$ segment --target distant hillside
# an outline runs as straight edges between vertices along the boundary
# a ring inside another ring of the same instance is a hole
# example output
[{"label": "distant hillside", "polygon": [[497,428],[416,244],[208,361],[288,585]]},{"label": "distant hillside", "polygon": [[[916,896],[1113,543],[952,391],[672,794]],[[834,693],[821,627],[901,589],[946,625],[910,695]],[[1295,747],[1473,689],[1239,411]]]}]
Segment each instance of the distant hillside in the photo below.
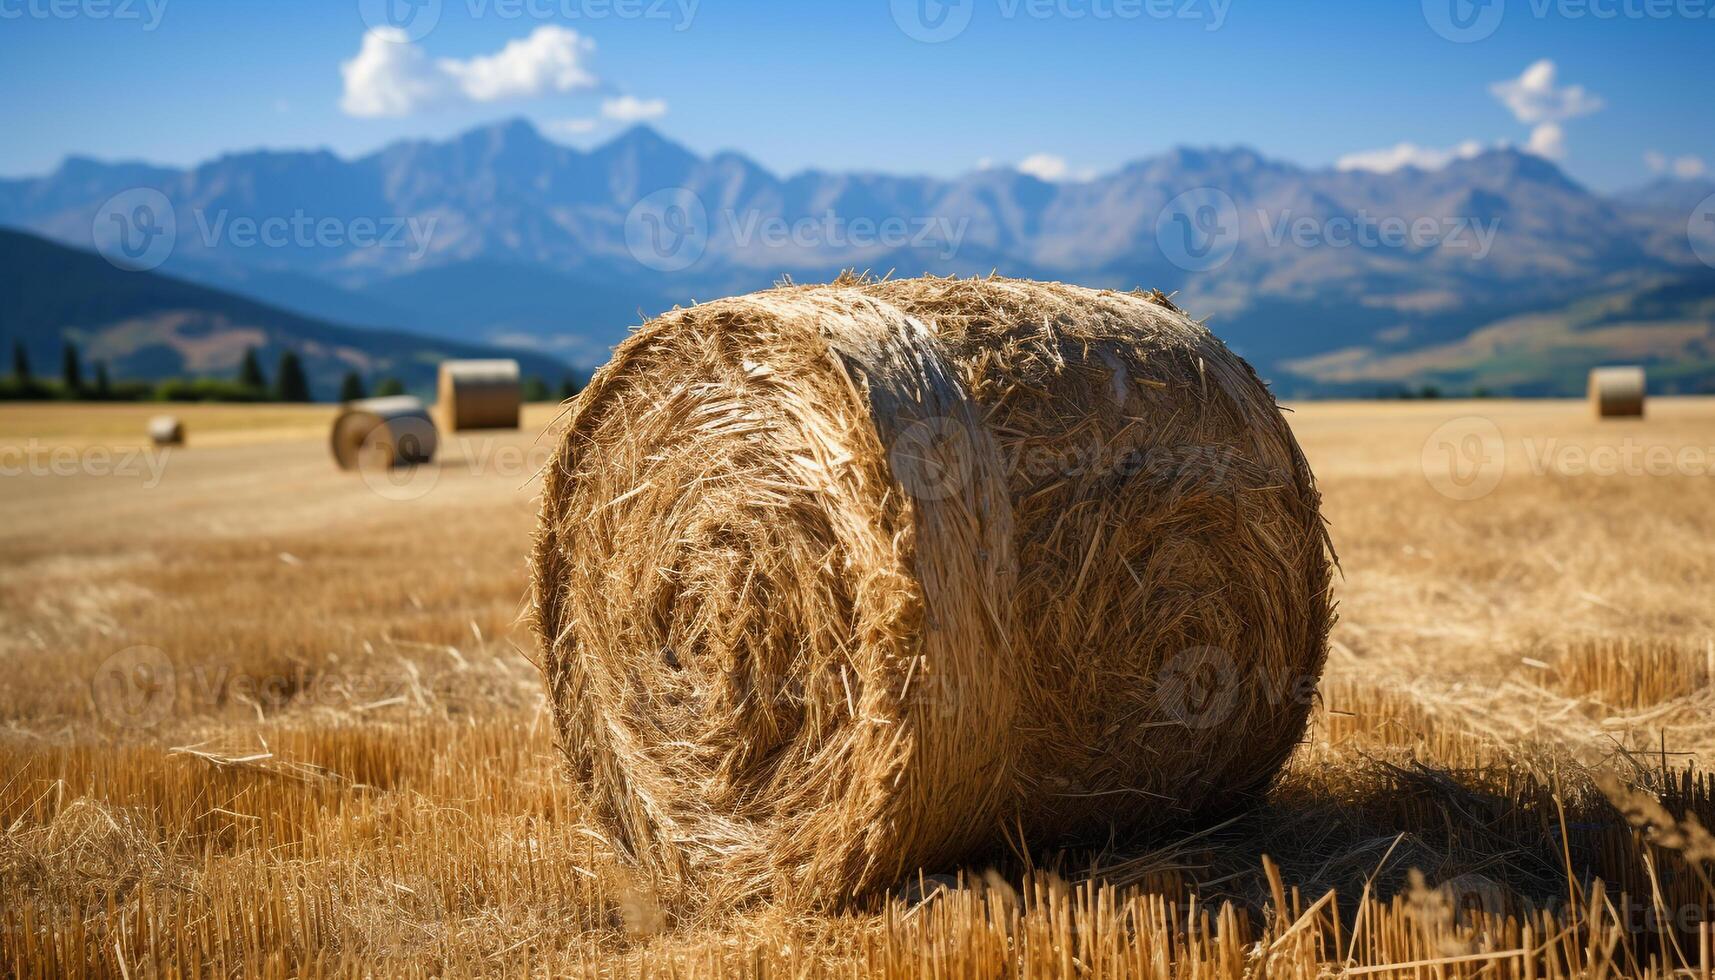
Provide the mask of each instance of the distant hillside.
[{"label": "distant hillside", "polygon": [[1589,297],[1557,309],[1514,315],[1485,324],[1456,341],[1391,351],[1360,344],[1317,356],[1284,362],[1285,376],[1313,380],[1320,389],[1367,395],[1380,391],[1432,383],[1454,393],[1483,388],[1496,394],[1573,396],[1583,393],[1589,368],[1602,364],[1639,363],[1648,366],[1652,393],[1715,393],[1715,272]]},{"label": "distant hillside", "polygon": [[364,300],[383,306],[411,311],[413,328],[428,334],[452,338],[481,337],[487,341],[536,349],[576,363],[595,365],[606,361],[610,346],[622,339],[627,329],[693,296],[667,296],[654,284],[562,272],[546,267],[471,259],[377,281],[358,292]]},{"label": "distant hillside", "polygon": [[154,273],[122,271],[100,257],[23,233],[0,230],[0,267],[5,269],[9,287],[0,292],[0,341],[9,351],[13,339],[22,339],[38,373],[49,377],[58,369],[62,342],[69,339],[81,346],[86,362],[105,361],[115,378],[152,380],[181,375],[232,377],[247,347],[258,347],[265,368],[271,372],[282,350],[293,349],[303,358],[315,396],[325,400],[335,396],[341,376],[353,369],[372,381],[394,375],[414,391],[432,391],[437,363],[448,357],[518,357],[525,373],[539,375],[552,384],[569,371],[562,362],[550,357],[387,330],[354,329],[300,316],[250,299]]}]

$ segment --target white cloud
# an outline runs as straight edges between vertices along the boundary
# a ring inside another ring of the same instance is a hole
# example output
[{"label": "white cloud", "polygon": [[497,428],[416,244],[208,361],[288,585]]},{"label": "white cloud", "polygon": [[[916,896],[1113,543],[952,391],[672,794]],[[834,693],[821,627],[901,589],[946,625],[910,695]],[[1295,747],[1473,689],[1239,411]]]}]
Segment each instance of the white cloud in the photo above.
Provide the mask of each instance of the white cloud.
[{"label": "white cloud", "polygon": [[564,139],[568,139],[588,134],[596,129],[599,124],[599,120],[592,118],[566,118],[546,121],[542,124],[542,128],[548,135]]},{"label": "white cloud", "polygon": [[598,80],[584,65],[585,57],[594,50],[594,42],[569,29],[555,25],[540,26],[526,38],[509,42],[497,53],[467,60],[441,59],[437,65],[458,83],[465,95],[472,101],[483,102],[530,97],[593,88]]},{"label": "white cloud", "polygon": [[345,85],[340,107],[348,114],[360,117],[403,116],[448,97],[449,82],[434,66],[420,48],[410,42],[403,31],[395,28],[374,29],[364,36],[359,54],[340,66]]},{"label": "white cloud", "polygon": [[631,95],[625,95],[604,100],[601,106],[602,117],[623,122],[637,122],[662,118],[668,111],[666,100],[660,99],[640,99]]},{"label": "white cloud", "polygon": [[1519,122],[1529,125],[1561,122],[1596,112],[1604,106],[1603,100],[1578,85],[1556,86],[1557,67],[1551,59],[1541,59],[1526,68],[1518,78],[1490,84],[1490,92],[1510,110]]},{"label": "white cloud", "polygon": [[1020,172],[1048,182],[1056,182],[1067,178],[1070,169],[1065,159],[1056,155],[1045,153],[1037,153],[1026,158],[1015,167]]},{"label": "white cloud", "polygon": [[1544,122],[1534,127],[1524,148],[1528,152],[1550,160],[1563,160],[1566,155],[1566,150],[1563,127],[1557,122]]},{"label": "white cloud", "polygon": [[358,55],[340,66],[345,85],[340,107],[348,114],[361,117],[398,116],[457,102],[486,102],[533,97],[593,88],[599,82],[584,64],[595,44],[568,28],[546,24],[527,37],[509,42],[500,51],[464,60],[445,58],[431,62],[427,55],[401,31],[391,28],[374,29],[365,35]]},{"label": "white cloud", "polygon": [[1678,178],[1691,179],[1703,176],[1707,171],[1706,163],[1700,156],[1686,155],[1670,158],[1660,152],[1652,150],[1643,155],[1647,167],[1652,173],[1660,175],[1669,173]]},{"label": "white cloud", "polygon": [[[1604,100],[1578,85],[1558,86],[1557,67],[1551,59],[1540,59],[1525,69],[1518,78],[1492,83],[1488,89],[1520,122],[1532,127],[1524,151],[1552,160],[1563,160],[1566,155],[1564,121],[1593,113],[1603,108]],[[1347,154],[1338,159],[1336,165],[1339,170],[1363,170],[1390,173],[1408,166],[1426,170],[1440,169],[1455,160],[1469,158],[1481,153],[1484,145],[1474,140],[1467,140],[1451,148],[1439,149],[1403,142],[1391,147]],[[1508,141],[1498,145],[1513,145]]]},{"label": "white cloud", "polygon": [[1475,140],[1469,140],[1447,149],[1429,148],[1406,142],[1387,148],[1357,152],[1340,157],[1336,164],[1338,169],[1347,171],[1358,170],[1391,173],[1407,166],[1425,170],[1438,170],[1457,159],[1468,159],[1482,152],[1483,146]]}]

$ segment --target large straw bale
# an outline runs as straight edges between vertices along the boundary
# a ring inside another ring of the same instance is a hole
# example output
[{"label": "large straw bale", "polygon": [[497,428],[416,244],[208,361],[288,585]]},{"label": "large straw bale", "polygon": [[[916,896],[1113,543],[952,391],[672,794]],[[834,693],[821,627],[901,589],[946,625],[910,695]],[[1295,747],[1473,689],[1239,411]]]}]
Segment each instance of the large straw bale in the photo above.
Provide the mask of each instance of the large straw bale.
[{"label": "large straw bale", "polygon": [[1159,295],[1000,279],[871,281],[846,277],[829,286],[787,287],[668,312],[628,339],[571,408],[546,482],[534,562],[534,615],[560,741],[579,794],[614,840],[676,898],[725,904],[766,895],[833,905],[1023,834],[1032,846],[1098,841],[1231,808],[1264,790],[1301,736],[1330,625],[1331,556],[1311,473],[1270,394],[1243,361]]}]

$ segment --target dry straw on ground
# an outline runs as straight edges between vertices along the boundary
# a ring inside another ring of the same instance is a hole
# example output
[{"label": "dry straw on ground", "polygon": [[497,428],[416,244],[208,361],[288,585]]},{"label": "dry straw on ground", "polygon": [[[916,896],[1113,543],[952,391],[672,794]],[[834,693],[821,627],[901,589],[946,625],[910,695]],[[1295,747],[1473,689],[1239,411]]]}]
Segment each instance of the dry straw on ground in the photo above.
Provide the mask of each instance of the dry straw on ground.
[{"label": "dry straw on ground", "polygon": [[[1343,562],[1340,617],[1308,735],[1261,807],[1233,823],[1207,821],[1130,846],[998,857],[977,856],[963,889],[937,892],[934,879],[873,910],[819,916],[762,903],[730,915],[685,917],[650,904],[650,881],[603,845],[565,787],[539,674],[514,654],[509,629],[527,579],[517,548],[537,522],[535,493],[507,472],[446,470],[435,492],[405,505],[326,472],[329,406],[173,406],[205,446],[168,466],[152,491],[102,472],[7,477],[0,504],[0,820],[0,977],[397,976],[922,977],[1403,978],[1699,977],[1715,968],[1715,858],[1690,823],[1715,829],[1715,606],[1715,515],[1702,474],[1619,480],[1592,474],[1506,481],[1481,502],[1450,500],[1422,479],[1420,448],[1451,417],[1487,412],[1512,446],[1529,437],[1601,445],[1614,429],[1556,402],[1418,402],[1304,404],[1288,417],[1316,472]],[[46,403],[0,410],[0,445],[132,446],[158,405]],[[139,643],[170,654],[179,693],[153,727],[115,727],[139,703],[111,701],[114,652]],[[1670,398],[1651,404],[1650,438],[1672,448],[1707,447],[1715,400]],[[527,405],[524,431],[497,436],[497,450],[527,452],[552,410]],[[1608,772],[1655,798],[1615,808],[1591,780]],[[1700,921],[1662,932],[1663,912]]]},{"label": "dry straw on ground", "polygon": [[420,400],[411,396],[395,396],[355,401],[345,405],[333,423],[330,444],[335,460],[342,469],[351,469],[366,466],[390,467],[424,463],[433,459],[438,441],[434,422]]},{"label": "dry straw on ground", "polygon": [[666,313],[625,342],[572,408],[547,480],[534,563],[534,612],[561,743],[579,790],[618,848],[651,869],[666,898],[728,904],[762,896],[832,905],[1019,836],[1032,847],[1086,841],[1183,820],[1246,801],[1269,783],[1301,735],[1330,624],[1331,555],[1311,474],[1271,395],[1247,365],[1163,298],[1007,279],[870,281],[847,277],[825,287],[787,287]]},{"label": "dry straw on ground", "polygon": [[1636,366],[1614,366],[1593,369],[1589,375],[1588,396],[1593,411],[1598,418],[1625,417],[1639,417],[1645,414],[1646,377],[1644,368]]},{"label": "dry straw on ground", "polygon": [[518,429],[522,400],[519,364],[514,359],[483,360],[443,361],[440,366],[438,380],[438,407],[449,430],[454,432],[477,429]]},{"label": "dry straw on ground", "polygon": [[181,446],[185,440],[185,428],[181,420],[175,416],[163,415],[151,418],[146,429],[153,444],[160,446]]}]

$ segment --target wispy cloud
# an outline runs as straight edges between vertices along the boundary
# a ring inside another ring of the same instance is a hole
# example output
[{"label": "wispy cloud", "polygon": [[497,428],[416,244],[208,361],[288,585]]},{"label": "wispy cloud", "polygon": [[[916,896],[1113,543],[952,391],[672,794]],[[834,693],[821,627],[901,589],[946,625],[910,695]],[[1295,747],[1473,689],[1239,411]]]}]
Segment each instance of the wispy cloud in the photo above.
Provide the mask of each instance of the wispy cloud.
[{"label": "wispy cloud", "polygon": [[[1566,121],[1593,113],[1603,108],[1604,100],[1579,85],[1558,85],[1556,64],[1551,59],[1541,59],[1528,66],[1517,78],[1491,83],[1488,91],[1521,122],[1532,127],[1522,150],[1548,159],[1563,160],[1567,153],[1564,125]],[[1484,144],[1476,140],[1466,140],[1451,148],[1438,149],[1403,141],[1391,147],[1356,152],[1340,157],[1335,165],[1340,169],[1391,172],[1409,166],[1427,170],[1440,169],[1455,160],[1472,157],[1483,151]],[[1509,141],[1502,141],[1499,146],[1514,145]]]},{"label": "wispy cloud", "polygon": [[389,27],[367,32],[357,55],[341,65],[344,88],[340,106],[348,114],[361,117],[403,116],[451,104],[495,102],[592,89],[599,81],[586,64],[595,44],[572,29],[546,24],[526,37],[509,42],[498,52],[466,59],[445,58],[433,60],[401,31]]},{"label": "wispy cloud", "polygon": [[1037,153],[1027,157],[1017,165],[1016,169],[1020,172],[1048,182],[1054,182],[1066,179],[1070,171],[1067,161],[1062,157],[1048,153]]},{"label": "wispy cloud", "polygon": [[624,95],[604,100],[601,106],[602,117],[622,122],[635,122],[658,119],[666,115],[668,108],[665,99],[641,99],[631,95]]},{"label": "wispy cloud", "polygon": [[1524,148],[1528,152],[1544,158],[1557,161],[1566,158],[1566,147],[1563,127],[1557,122],[1544,122],[1534,127]]},{"label": "wispy cloud", "polygon": [[1692,179],[1700,177],[1707,173],[1706,163],[1701,157],[1694,155],[1685,155],[1670,157],[1654,150],[1644,152],[1644,161],[1651,173],[1658,175],[1670,175],[1684,179]]},{"label": "wispy cloud", "polygon": [[1533,127],[1525,149],[1545,158],[1560,160],[1567,156],[1563,122],[1597,112],[1604,107],[1604,100],[1579,85],[1557,85],[1557,66],[1551,59],[1540,59],[1526,68],[1518,78],[1491,83],[1490,91],[1520,122]]},{"label": "wispy cloud", "polygon": [[1564,121],[1593,113],[1604,107],[1603,100],[1579,85],[1557,86],[1557,66],[1551,59],[1540,59],[1525,69],[1518,78],[1495,82],[1490,85],[1490,92],[1513,113],[1519,122],[1531,125]]},{"label": "wispy cloud", "polygon": [[1403,142],[1391,147],[1348,154],[1339,158],[1335,166],[1342,171],[1360,170],[1384,173],[1391,173],[1406,167],[1413,167],[1424,170],[1438,170],[1455,160],[1474,157],[1483,151],[1482,144],[1474,140],[1467,140],[1454,147],[1443,149],[1424,147],[1408,142]]},{"label": "wispy cloud", "polygon": [[549,135],[557,138],[568,139],[588,134],[596,129],[599,125],[599,120],[592,118],[566,118],[547,121],[541,124],[543,130]]}]

